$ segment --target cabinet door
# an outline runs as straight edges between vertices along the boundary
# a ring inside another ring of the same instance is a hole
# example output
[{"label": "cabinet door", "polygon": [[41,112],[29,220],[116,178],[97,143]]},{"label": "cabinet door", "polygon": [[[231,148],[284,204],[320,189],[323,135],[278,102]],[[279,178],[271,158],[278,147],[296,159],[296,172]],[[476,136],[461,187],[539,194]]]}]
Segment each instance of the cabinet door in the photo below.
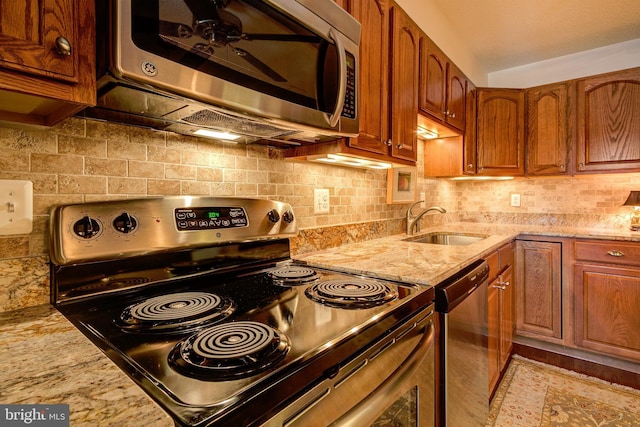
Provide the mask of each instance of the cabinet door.
[{"label": "cabinet door", "polygon": [[500,292],[497,285],[498,279],[496,279],[489,284],[488,291],[488,353],[488,365],[489,387],[489,393],[492,393],[498,382],[501,373],[500,360],[500,351],[499,347],[500,339]]},{"label": "cabinet door", "polygon": [[561,243],[553,242],[525,241],[517,241],[516,249],[517,253],[516,296],[516,329],[519,334],[530,336],[551,341],[559,341],[562,337],[561,309],[562,305],[561,290]]},{"label": "cabinet door", "polygon": [[500,294],[500,331],[499,360],[501,369],[506,365],[512,350],[513,345],[514,327],[514,295],[513,272],[513,267],[509,266],[500,276],[498,282]]},{"label": "cabinet door", "polygon": [[388,155],[389,149],[387,142],[389,136],[388,127],[389,123],[388,102],[388,81],[389,69],[388,65],[389,37],[389,6],[387,0],[362,0],[353,2],[351,13],[362,25],[360,51],[359,80],[359,115],[360,129],[359,136],[349,140],[349,145],[356,148],[384,155]]},{"label": "cabinet door", "polygon": [[522,175],[524,171],[524,94],[523,90],[507,89],[478,89],[477,98],[477,148],[478,174],[487,175]]},{"label": "cabinet door", "polygon": [[467,79],[457,67],[453,63],[449,62],[447,65],[448,69],[447,76],[447,97],[446,122],[459,130],[464,131],[466,122],[466,105]]},{"label": "cabinet door", "polygon": [[418,101],[419,41],[419,28],[397,4],[392,7],[392,56],[390,93],[391,101],[391,129],[392,139],[391,152],[392,156],[401,159],[415,161],[417,157],[417,125]]},{"label": "cabinet door", "polygon": [[[0,4],[0,27],[2,42],[0,46],[0,66],[24,73],[75,82],[78,80],[76,75],[78,55],[74,50],[76,46],[76,31],[73,24],[77,18],[74,14],[74,5],[73,1],[45,0],[3,0]],[[56,54],[56,41],[60,37],[64,37],[71,45],[71,55]]]},{"label": "cabinet door", "polygon": [[576,345],[580,347],[630,359],[636,361],[640,361],[640,335],[638,328],[640,321],[640,268],[613,267],[585,264],[576,264],[575,269],[575,335]]},{"label": "cabinet door", "polygon": [[445,121],[447,80],[447,62],[444,54],[431,39],[424,35],[420,39],[420,59],[419,82],[419,109],[424,112],[440,120]]},{"label": "cabinet door", "polygon": [[640,68],[627,70],[578,80],[577,103],[577,172],[633,170],[640,170]]},{"label": "cabinet door", "polygon": [[569,109],[567,83],[560,84],[546,85],[526,90],[527,110],[527,135],[526,142],[527,154],[526,173],[535,175],[554,174],[567,174],[568,150],[569,122],[568,117]]},{"label": "cabinet door", "polygon": [[477,91],[474,85],[469,81],[467,82],[466,113],[466,118],[465,133],[463,139],[463,173],[466,175],[475,175],[477,170],[476,168],[477,160],[476,116],[477,106]]},{"label": "cabinet door", "polygon": [[[93,0],[1,0],[0,5],[0,120],[49,126],[53,125],[86,107],[96,103],[95,36],[95,5]],[[61,36],[69,42],[71,50],[69,55],[56,53],[56,44]]]}]

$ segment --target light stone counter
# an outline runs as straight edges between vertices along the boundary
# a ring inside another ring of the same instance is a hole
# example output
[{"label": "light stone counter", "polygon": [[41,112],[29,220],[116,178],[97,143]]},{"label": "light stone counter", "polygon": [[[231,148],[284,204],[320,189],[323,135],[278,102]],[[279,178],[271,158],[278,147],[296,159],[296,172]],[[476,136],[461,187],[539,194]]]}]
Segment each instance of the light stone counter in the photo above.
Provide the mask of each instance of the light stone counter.
[{"label": "light stone counter", "polygon": [[622,230],[520,225],[461,222],[423,229],[413,237],[432,232],[449,232],[486,235],[485,239],[463,246],[452,246],[402,241],[410,236],[402,234],[346,245],[330,249],[298,255],[294,259],[319,267],[324,267],[353,273],[374,275],[381,278],[430,286],[436,285],[476,260],[481,259],[518,236],[529,235],[636,241],[640,241],[640,233],[633,233]]},{"label": "light stone counter", "polygon": [[69,404],[70,426],[174,426],[172,419],[158,406],[105,355],[54,308],[47,305],[0,313],[0,404]]}]

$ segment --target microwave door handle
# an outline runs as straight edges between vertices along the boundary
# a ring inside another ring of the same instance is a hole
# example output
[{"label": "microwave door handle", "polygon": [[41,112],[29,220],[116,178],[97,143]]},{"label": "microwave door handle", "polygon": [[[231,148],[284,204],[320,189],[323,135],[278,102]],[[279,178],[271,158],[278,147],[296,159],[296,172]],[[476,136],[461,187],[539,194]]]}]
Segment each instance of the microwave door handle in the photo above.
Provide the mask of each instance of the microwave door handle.
[{"label": "microwave door handle", "polygon": [[346,60],[346,52],[344,46],[340,37],[332,27],[329,31],[329,36],[335,43],[338,54],[339,78],[337,101],[334,112],[330,115],[325,112],[325,118],[332,128],[336,126],[340,118],[341,113],[343,109],[346,92],[347,69]]}]

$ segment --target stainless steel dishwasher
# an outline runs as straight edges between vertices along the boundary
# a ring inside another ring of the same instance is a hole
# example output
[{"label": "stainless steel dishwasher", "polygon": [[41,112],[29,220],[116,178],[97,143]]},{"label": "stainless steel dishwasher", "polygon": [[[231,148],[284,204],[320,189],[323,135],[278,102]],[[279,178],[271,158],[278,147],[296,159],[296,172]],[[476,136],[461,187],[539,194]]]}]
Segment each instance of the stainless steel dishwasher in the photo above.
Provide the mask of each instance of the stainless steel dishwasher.
[{"label": "stainless steel dishwasher", "polygon": [[440,328],[438,357],[440,378],[439,385],[439,418],[441,426],[458,427],[484,426],[488,415],[489,401],[488,385],[487,306],[488,264],[483,260],[479,260],[436,286],[436,310],[438,314]]}]

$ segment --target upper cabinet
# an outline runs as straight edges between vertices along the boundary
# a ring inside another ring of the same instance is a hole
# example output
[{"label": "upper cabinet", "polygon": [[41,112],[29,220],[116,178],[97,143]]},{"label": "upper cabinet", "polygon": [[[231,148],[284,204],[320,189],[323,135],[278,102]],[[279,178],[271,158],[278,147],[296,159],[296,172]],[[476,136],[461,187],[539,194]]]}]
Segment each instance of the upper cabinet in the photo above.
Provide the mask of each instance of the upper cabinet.
[{"label": "upper cabinet", "polygon": [[420,111],[461,131],[465,131],[466,113],[466,107],[467,79],[462,73],[446,56],[428,36],[422,34],[420,38],[419,105]]},{"label": "upper cabinet", "polygon": [[96,102],[95,63],[95,9],[93,0],[8,0],[0,2],[0,120],[50,126]]},{"label": "upper cabinet", "polygon": [[526,138],[526,173],[532,175],[565,174],[569,169],[569,148],[573,139],[573,129],[570,125],[569,115],[570,111],[570,87],[576,88],[572,84],[565,82],[526,89],[527,118],[526,127],[527,131]]},{"label": "upper cabinet", "polygon": [[577,172],[601,172],[640,171],[640,68],[636,68],[577,80],[577,127],[576,168]]},{"label": "upper cabinet", "polygon": [[419,66],[419,28],[399,6],[393,5],[391,9],[392,35],[391,77],[390,81],[391,149],[392,157],[406,160],[415,161],[417,157],[417,130]]},{"label": "upper cabinet", "polygon": [[367,1],[354,1],[351,10],[347,9],[362,25],[361,35],[359,75],[359,92],[360,96],[359,109],[360,131],[358,138],[353,138],[347,143],[352,147],[386,156],[389,151],[388,142],[389,138],[388,87],[389,63],[389,33],[390,23],[388,2],[384,0],[369,0]]},{"label": "upper cabinet", "polygon": [[477,162],[477,174],[482,175],[524,175],[524,91],[515,89],[477,89],[477,111],[476,134]]}]

